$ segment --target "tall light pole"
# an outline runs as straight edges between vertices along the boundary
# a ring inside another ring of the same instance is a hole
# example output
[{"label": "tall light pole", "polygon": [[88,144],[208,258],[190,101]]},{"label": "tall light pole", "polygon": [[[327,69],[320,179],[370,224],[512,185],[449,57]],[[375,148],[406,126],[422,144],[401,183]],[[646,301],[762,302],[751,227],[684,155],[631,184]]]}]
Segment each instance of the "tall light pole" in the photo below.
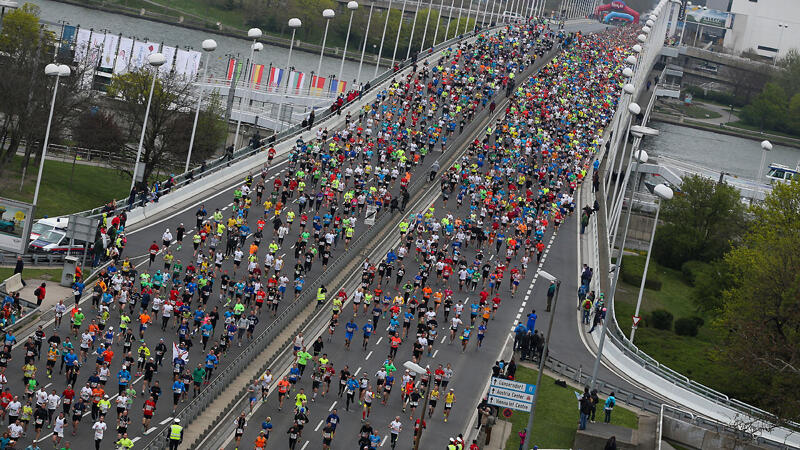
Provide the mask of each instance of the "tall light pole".
[{"label": "tall light pole", "polygon": [[430,376],[429,366],[424,368],[418,364],[411,361],[407,361],[402,365],[407,369],[422,377],[426,374],[429,374],[429,378],[426,387],[423,406],[421,410],[420,421],[419,434],[415,434],[413,450],[418,450],[420,445],[421,438],[424,427],[421,426],[427,409],[430,392],[433,381]]},{"label": "tall light pole", "polygon": [[427,33],[427,29],[429,24],[429,21],[433,3],[433,0],[430,0],[424,28],[421,45],[420,46],[420,53],[422,53],[425,47],[424,48]]},{"label": "tall light pole", "polygon": [[453,13],[454,1],[456,0],[451,0],[451,4],[449,8],[449,11],[447,24],[445,33],[445,37],[444,41],[447,41],[449,36],[449,30],[452,19]]},{"label": "tall light pole", "polygon": [[773,61],[773,66],[775,66],[776,65],[779,58],[779,56],[782,44],[782,38],[784,30],[788,29],[789,25],[784,23],[780,23],[778,24],[779,30],[779,37],[777,51],[775,57]]},{"label": "tall light pole", "polygon": [[332,9],[325,9],[322,13],[323,17],[325,20],[325,30],[323,36],[322,46],[319,59],[317,73],[316,71],[318,77],[321,72],[321,67],[324,54],[327,36],[330,20],[335,17],[335,11]]},{"label": "tall light pole", "polygon": [[[649,264],[655,235],[658,222],[661,204],[662,202],[673,198],[673,191],[667,186],[663,184],[659,184],[654,187],[653,192],[657,197],[656,204],[656,212],[645,263],[639,293],[638,292],[637,304],[635,310],[634,317],[638,317],[643,296],[643,292],[645,287]],[[633,343],[637,326],[634,322],[631,329],[630,338],[631,343]]]},{"label": "tall light pole", "polygon": [[350,32],[352,24],[354,11],[358,9],[359,5],[356,1],[352,0],[347,3],[347,7],[350,11],[350,15],[348,27],[342,57],[338,78],[341,82],[343,75],[343,68],[347,51],[347,46],[349,42]]},{"label": "tall light pole", "polygon": [[[632,207],[629,207],[621,242],[616,257],[616,264],[614,268],[614,274],[610,288],[610,293],[608,305],[613,305],[618,280],[622,265],[622,261],[626,237],[632,213]],[[632,172],[638,172],[640,162],[647,162],[647,156],[645,152],[639,151],[639,147],[642,137],[646,135],[654,135],[658,134],[658,130],[642,126],[636,126],[632,127],[631,132],[635,138],[634,144],[632,150],[632,156],[636,154],[636,165]],[[611,314],[607,314],[603,319],[600,339],[591,378],[590,389],[594,389],[597,381],[597,376],[607,333],[608,321]],[[635,187],[632,187],[628,206],[632,206]],[[628,174],[632,173],[630,169],[626,173]],[[627,184],[627,175],[626,180],[625,184]]]},{"label": "tall light pole", "polygon": [[357,83],[361,83],[361,73],[368,39],[369,31],[371,23],[371,16],[373,11],[374,5],[374,0],[370,1],[370,7],[368,15],[368,20],[366,30],[364,36],[364,42],[363,42],[358,71],[357,76]]},{"label": "tall light pole", "polygon": [[[769,140],[765,140],[760,143],[762,150],[761,161],[759,165],[757,183],[763,183],[763,175],[765,163],[766,156],[767,152],[772,150],[773,146]],[[759,192],[763,191],[760,184],[757,188]]]},{"label": "tall light pole", "polygon": [[397,50],[403,22],[403,17],[407,4],[407,0],[403,0],[403,4],[401,8],[400,18],[397,31],[395,43],[393,51],[392,60],[390,70],[393,69],[396,58],[396,54]]},{"label": "tall light pole", "polygon": [[[248,37],[253,40],[251,47],[250,57],[248,63],[252,65],[253,63],[254,52],[256,51],[257,44],[260,44],[256,41],[263,35],[261,28],[252,28],[248,30]],[[239,138],[239,134],[243,112],[242,113],[243,104],[240,108],[239,116],[237,120],[237,124],[234,141],[234,148],[238,147]],[[242,102],[247,103],[249,100],[249,86],[243,96]],[[251,75],[249,79],[253,79]]]},{"label": "tall light pole", "polygon": [[33,206],[37,205],[41,181],[43,173],[44,163],[46,158],[49,142],[49,138],[54,109],[60,78],[69,76],[71,73],[70,66],[50,63],[45,66],[45,74],[51,77],[55,77],[53,92],[43,147],[33,200]]},{"label": "tall light pole", "polygon": [[377,78],[378,73],[383,49],[386,32],[391,11],[392,0],[389,0],[388,7],[386,11],[386,17],[384,25],[377,57],[375,71],[373,78]]},{"label": "tall light pole", "polygon": [[160,53],[152,53],[147,57],[149,65],[153,67],[151,85],[140,137],[133,173],[131,185],[131,191],[134,189],[138,172],[139,161],[140,161],[147,124],[149,117],[149,113],[151,105],[153,93],[159,67],[165,63],[166,59],[164,55]]},{"label": "tall light pole", "polygon": [[303,25],[299,18],[292,18],[288,20],[288,25],[292,30],[292,35],[288,55],[287,64],[286,68],[287,68],[286,74],[287,78],[287,86],[286,91],[288,92],[290,82],[289,77],[291,70],[291,59],[296,29]]},{"label": "tall light pole", "polygon": [[[210,55],[206,57],[206,61],[203,67],[203,74],[200,82],[197,103],[189,146],[184,172],[188,172],[189,169],[195,136],[204,89],[202,83],[206,81],[207,68],[210,62]],[[215,40],[211,39],[207,39],[202,42],[202,48],[205,53],[209,54],[217,48],[217,44]]]},{"label": "tall light pole", "polygon": [[464,30],[461,34],[466,34],[468,29],[469,23],[469,19],[471,15],[473,3],[473,0],[470,0],[469,7],[468,7]]},{"label": "tall light pole", "polygon": [[463,9],[464,0],[461,0],[458,13],[454,37],[458,36],[458,32],[461,16]]},{"label": "tall light pole", "polygon": [[412,27],[409,39],[409,43],[408,45],[406,59],[409,59],[412,47],[413,37],[414,36],[416,23],[421,2],[421,0],[416,0],[416,6],[413,20],[412,21]]},{"label": "tall light pole", "polygon": [[440,5],[440,9],[437,18],[434,35],[433,42],[431,46],[432,48],[436,46],[436,42],[438,37],[438,30],[440,25],[441,17],[443,12],[444,4],[444,0],[441,0]]},{"label": "tall light pole", "polygon": [[540,358],[536,384],[527,426],[527,432],[519,448],[529,448],[532,436],[534,417],[540,390],[542,386],[542,376],[548,352],[550,338],[552,334],[552,329],[556,312],[560,287],[560,280],[547,272],[539,269],[538,274],[552,283],[554,282],[556,286],[553,308],[549,318],[548,328],[542,353]]}]

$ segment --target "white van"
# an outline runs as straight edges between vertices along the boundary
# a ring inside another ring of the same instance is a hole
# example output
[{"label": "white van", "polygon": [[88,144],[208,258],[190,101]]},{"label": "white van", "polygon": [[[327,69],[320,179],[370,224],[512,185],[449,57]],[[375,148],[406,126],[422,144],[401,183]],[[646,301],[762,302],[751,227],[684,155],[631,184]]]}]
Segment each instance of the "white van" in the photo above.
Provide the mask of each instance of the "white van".
[{"label": "white van", "polygon": [[30,242],[32,242],[49,231],[54,230],[66,231],[68,226],[69,221],[69,217],[60,217],[58,218],[44,218],[36,221],[31,228],[30,238]]}]

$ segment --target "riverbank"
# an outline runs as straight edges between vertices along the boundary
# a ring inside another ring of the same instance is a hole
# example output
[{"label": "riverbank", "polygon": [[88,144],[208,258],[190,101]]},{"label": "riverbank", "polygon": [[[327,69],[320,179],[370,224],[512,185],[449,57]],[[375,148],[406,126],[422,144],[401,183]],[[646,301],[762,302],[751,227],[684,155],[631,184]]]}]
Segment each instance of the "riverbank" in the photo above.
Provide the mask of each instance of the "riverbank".
[{"label": "riverbank", "polygon": [[747,139],[757,141],[768,139],[774,144],[780,144],[795,148],[800,148],[800,139],[796,139],[773,134],[746,130],[721,123],[716,125],[685,118],[684,116],[679,116],[653,112],[649,120],[660,122],[708,131]]},{"label": "riverbank", "polygon": [[[52,0],[56,2],[78,7],[145,20],[178,27],[215,34],[249,42],[246,29],[233,27],[219,22],[201,21],[196,16],[184,15],[175,16],[158,12],[144,8],[134,8],[116,4],[83,2],[72,0]],[[261,40],[264,44],[288,49],[292,41],[279,35],[265,34]],[[320,55],[322,46],[294,39],[293,50],[316,55]],[[353,46],[357,43],[351,42],[344,59],[354,62],[360,62],[360,50]],[[326,45],[324,56],[332,58],[342,58],[342,48]],[[377,61],[377,55],[366,52],[363,63],[374,66]],[[391,66],[391,58],[381,57],[380,66],[387,67]],[[51,25],[61,27],[60,23],[45,22]],[[177,9],[171,8],[176,14],[180,14]]]}]

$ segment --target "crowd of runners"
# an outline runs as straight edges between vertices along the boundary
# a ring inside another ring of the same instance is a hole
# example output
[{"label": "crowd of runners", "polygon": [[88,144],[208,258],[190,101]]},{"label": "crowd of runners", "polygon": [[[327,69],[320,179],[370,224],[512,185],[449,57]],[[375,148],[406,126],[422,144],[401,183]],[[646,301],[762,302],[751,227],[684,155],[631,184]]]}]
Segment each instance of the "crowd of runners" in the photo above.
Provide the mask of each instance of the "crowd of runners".
[{"label": "crowd of runners", "polygon": [[[388,434],[393,448],[403,431],[416,435],[430,419],[446,421],[457,399],[450,381],[456,375],[448,363],[433,362],[434,345],[458,345],[464,353],[479,348],[488,334],[502,335],[511,325],[491,323],[502,304],[514,302],[519,284],[534,273],[544,249],[543,239],[573,213],[575,188],[590,174],[593,155],[603,147],[602,132],[612,116],[620,82],[619,69],[634,32],[624,27],[593,35],[567,34],[538,21],[491,33],[446,52],[439,61],[421,63],[407,76],[396,80],[357,115],[347,114],[342,130],[320,129],[312,142],[298,141],[283,172],[270,169],[276,150],[267,147],[263,173],[249,176],[235,191],[230,209],[196,210],[196,223],[171,225],[142,260],[125,253],[125,216],[105,217],[101,226],[111,263],[91,286],[78,279],[73,284],[74,299],[61,300],[55,308],[55,320],[21,342],[7,332],[0,358],[0,415],[9,425],[0,438],[0,448],[20,448],[21,443],[43,444],[48,438],[56,448],[71,448],[66,436],[90,427],[96,448],[133,448],[129,427],[147,432],[157,411],[175,412],[201,391],[233,349],[247,344],[285,305],[302,295],[305,284],[347,248],[371,208],[384,214],[400,210],[399,245],[378,261],[364,261],[360,288],[354,292],[321,286],[314,294],[321,307],[332,309],[326,336],[307,343],[301,333],[292,341],[295,360],[286,376],[268,371],[249,387],[251,412],[262,400],[291,418],[289,429],[273,430],[272,418],[255,418],[244,412],[236,420],[236,447],[249,426],[261,427],[256,440],[240,444],[264,449],[272,431],[287,437],[292,450],[304,432],[313,402],[326,397],[342,398],[342,407],[326,413],[319,441],[329,449],[339,423],[360,411],[359,448],[375,449]],[[497,93],[511,93],[509,106],[469,146],[452,167],[441,169],[432,153],[446,153],[448,142],[485,109],[494,112]],[[442,195],[430,209],[405,213],[412,176],[437,179]],[[336,342],[355,352],[378,352],[380,365],[358,374],[344,361],[331,361],[324,349]],[[520,82],[513,77],[557,45],[564,49],[535,76]],[[370,425],[369,416],[376,403],[398,412],[390,423]],[[402,356],[428,369],[418,375],[394,364]],[[460,449],[467,446],[459,436],[448,444]],[[159,372],[168,374],[167,383],[159,384]],[[77,304],[87,291],[92,301]]]}]

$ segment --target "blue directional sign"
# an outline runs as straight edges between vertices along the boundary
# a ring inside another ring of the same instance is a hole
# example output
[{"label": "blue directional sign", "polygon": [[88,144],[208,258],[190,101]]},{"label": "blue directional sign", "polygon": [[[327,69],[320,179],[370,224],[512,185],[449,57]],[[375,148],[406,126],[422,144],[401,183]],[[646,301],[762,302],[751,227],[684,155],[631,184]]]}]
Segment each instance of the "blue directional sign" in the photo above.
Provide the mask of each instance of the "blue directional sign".
[{"label": "blue directional sign", "polygon": [[492,377],[489,390],[488,403],[500,407],[513,409],[523,411],[530,411],[536,386],[532,384],[528,384],[500,378]]}]

